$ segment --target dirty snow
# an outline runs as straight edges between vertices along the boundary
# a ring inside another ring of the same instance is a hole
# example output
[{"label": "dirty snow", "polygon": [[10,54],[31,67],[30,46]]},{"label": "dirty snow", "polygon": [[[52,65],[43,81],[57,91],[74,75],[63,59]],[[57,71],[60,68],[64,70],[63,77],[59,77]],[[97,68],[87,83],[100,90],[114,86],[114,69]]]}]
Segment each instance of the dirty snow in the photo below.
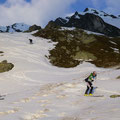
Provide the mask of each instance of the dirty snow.
[{"label": "dirty snow", "polygon": [[60,31],[61,30],[71,30],[69,31],[74,30],[75,30],[75,27],[61,27]]},{"label": "dirty snow", "polygon": [[[34,37],[28,33],[22,34],[24,33],[13,33],[15,34],[0,33],[0,51],[4,51],[4,56],[0,56],[0,61],[4,60],[8,60],[8,62],[12,62],[15,66],[10,72],[0,73],[0,94],[6,95],[5,100],[0,100],[0,120],[109,120],[119,120],[120,116],[120,98],[112,99],[109,96],[113,94],[120,94],[120,80],[115,78],[120,75],[120,69],[116,70],[115,68],[108,69],[98,68],[91,64],[86,62],[80,65],[75,68],[65,69],[52,66],[49,62],[45,55],[49,55],[48,50],[53,49],[55,44],[48,40],[42,38]],[[104,95],[104,97],[85,97],[84,94],[86,87],[84,80],[90,73],[90,72],[96,70],[98,74],[98,77],[94,85],[98,87],[95,92],[95,95]],[[34,43],[33,45],[29,45],[29,38],[33,39]]]}]

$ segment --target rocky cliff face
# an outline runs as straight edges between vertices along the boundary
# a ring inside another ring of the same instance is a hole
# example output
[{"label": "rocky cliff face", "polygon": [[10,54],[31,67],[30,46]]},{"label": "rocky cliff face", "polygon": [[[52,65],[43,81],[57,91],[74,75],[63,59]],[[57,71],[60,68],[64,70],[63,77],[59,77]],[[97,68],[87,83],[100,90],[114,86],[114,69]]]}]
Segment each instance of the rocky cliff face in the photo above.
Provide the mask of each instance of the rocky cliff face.
[{"label": "rocky cliff face", "polygon": [[[85,8],[84,14],[82,14],[84,13],[80,14],[77,12],[71,16],[69,17],[64,18],[66,19],[62,18],[57,18],[54,22],[53,20],[51,25],[50,24],[50,23],[45,27],[47,28],[49,24],[49,26],[52,26],[54,23],[54,26],[71,27],[79,28],[82,29],[91,31],[101,33],[106,35],[112,37],[120,36],[120,29],[110,24],[109,24],[103,20],[103,17],[107,17],[106,18],[110,17],[112,19],[117,19],[115,20],[119,19],[115,16],[114,15],[110,15],[102,11],[101,13],[95,10],[91,10],[91,13],[88,8],[86,10]],[[120,24],[120,21],[119,22]]]}]

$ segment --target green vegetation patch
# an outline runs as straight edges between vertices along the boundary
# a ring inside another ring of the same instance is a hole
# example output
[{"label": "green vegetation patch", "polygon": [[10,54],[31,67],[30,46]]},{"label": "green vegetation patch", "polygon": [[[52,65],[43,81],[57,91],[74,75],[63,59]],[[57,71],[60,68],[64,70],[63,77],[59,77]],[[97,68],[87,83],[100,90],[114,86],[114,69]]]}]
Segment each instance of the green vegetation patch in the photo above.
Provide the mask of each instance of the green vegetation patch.
[{"label": "green vegetation patch", "polygon": [[119,76],[115,79],[120,79],[120,76]]},{"label": "green vegetation patch", "polygon": [[77,60],[81,59],[86,61],[91,60],[92,60],[92,61],[97,59],[93,54],[85,51],[80,51],[75,53],[77,54],[76,55],[72,57]]},{"label": "green vegetation patch", "polygon": [[3,60],[5,61],[0,62],[0,73],[9,71],[10,70],[15,66],[11,63],[8,63],[7,60]]},{"label": "green vegetation patch", "polygon": [[110,98],[116,98],[120,97],[120,95],[111,95]]},{"label": "green vegetation patch", "polygon": [[83,43],[84,44],[88,44],[93,42],[96,41],[96,37],[95,39],[94,35],[88,35],[87,33],[83,32],[84,33],[80,36],[82,37],[80,38]]}]

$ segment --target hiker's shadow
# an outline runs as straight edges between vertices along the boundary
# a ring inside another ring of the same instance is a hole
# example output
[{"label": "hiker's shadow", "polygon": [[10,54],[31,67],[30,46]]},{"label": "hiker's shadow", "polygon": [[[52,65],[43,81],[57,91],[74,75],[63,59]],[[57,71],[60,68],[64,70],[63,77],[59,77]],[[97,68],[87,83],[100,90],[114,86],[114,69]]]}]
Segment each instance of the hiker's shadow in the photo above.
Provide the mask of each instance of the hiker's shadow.
[{"label": "hiker's shadow", "polygon": [[92,94],[94,94],[95,90],[99,87],[93,87]]}]

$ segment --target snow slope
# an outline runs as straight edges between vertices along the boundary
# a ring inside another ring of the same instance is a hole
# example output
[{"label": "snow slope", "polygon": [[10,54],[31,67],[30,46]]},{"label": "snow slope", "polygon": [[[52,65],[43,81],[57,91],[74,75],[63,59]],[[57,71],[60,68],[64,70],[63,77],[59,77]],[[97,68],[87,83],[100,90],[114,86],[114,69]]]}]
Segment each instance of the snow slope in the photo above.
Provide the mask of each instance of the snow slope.
[{"label": "snow slope", "polygon": [[[6,95],[5,100],[0,100],[0,120],[108,120],[106,119],[113,120],[119,120],[120,116],[120,103],[119,105],[120,98],[112,99],[109,96],[113,94],[120,94],[120,86],[119,88],[120,81],[115,78],[120,75],[120,70],[112,69],[106,69],[98,68],[93,65],[89,63],[84,62],[84,63],[75,68],[66,69],[62,68],[58,68],[51,65],[48,60],[45,56],[49,54],[48,50],[52,49],[56,43],[52,43],[51,41],[42,38],[34,37],[28,33],[16,33],[12,34],[6,33],[0,33],[0,51],[4,51],[4,56],[0,56],[0,61],[7,59],[9,63],[12,62],[15,66],[10,72],[0,73],[0,93]],[[84,92],[86,88],[86,85],[83,80],[88,76],[90,72],[95,70],[98,72],[98,76],[97,80],[93,86],[99,86],[95,93],[97,95],[103,95],[105,96],[100,98],[94,97],[84,97]],[[28,39],[33,38],[34,44],[30,46]]]}]

